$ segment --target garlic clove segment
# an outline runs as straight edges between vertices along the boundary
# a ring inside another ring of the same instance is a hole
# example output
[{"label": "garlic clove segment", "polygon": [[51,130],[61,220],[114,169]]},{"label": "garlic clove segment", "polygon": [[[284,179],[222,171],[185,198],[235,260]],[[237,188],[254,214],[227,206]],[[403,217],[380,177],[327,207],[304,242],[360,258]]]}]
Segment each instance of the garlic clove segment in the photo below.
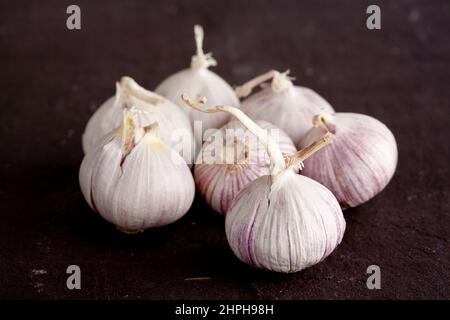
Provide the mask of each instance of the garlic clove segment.
[{"label": "garlic clove segment", "polygon": [[124,122],[120,127],[104,137],[103,141],[88,152],[85,156],[80,167],[79,178],[82,192],[90,207],[108,221],[114,224],[121,230],[128,233],[132,233],[169,224],[181,218],[189,209],[194,199],[195,187],[192,175],[184,159],[158,136],[159,127],[156,123],[144,128],[137,125],[135,119],[130,115],[129,111],[125,111]]},{"label": "garlic clove segment", "polygon": [[[269,174],[270,161],[266,150],[264,146],[240,121],[232,120],[215,133],[210,136],[203,146],[197,158],[194,170],[194,178],[197,188],[209,205],[217,212],[225,215],[232,201],[237,194],[245,185],[259,177]],[[272,136],[282,152],[285,154],[295,153],[296,149],[292,141],[287,134],[270,123],[265,121],[260,120],[255,123]],[[221,139],[222,145],[217,146],[217,139]]]},{"label": "garlic clove segment", "polygon": [[[219,113],[212,115],[208,115],[188,107],[181,101],[180,96],[184,93],[192,97],[197,98],[204,96],[211,97],[208,105],[227,104],[239,106],[239,100],[231,86],[227,83],[219,76],[207,68],[214,66],[218,63],[212,58],[211,53],[204,54],[202,46],[203,44],[203,28],[197,24],[194,29],[197,51],[196,55],[192,57],[191,67],[180,71],[166,78],[154,91],[165,97],[177,105],[190,117],[191,121],[200,121],[203,131],[213,128],[217,129],[223,126],[229,119],[229,115],[225,113]],[[200,147],[202,143],[202,137],[196,137],[196,142]]]},{"label": "garlic clove segment", "polygon": [[302,168],[304,160],[332,141],[334,136],[329,132],[307,147],[289,156],[284,156],[280,149],[269,135],[240,110],[229,106],[218,106],[213,109],[204,110],[211,113],[218,110],[230,113],[241,121],[265,146],[271,162],[269,175],[262,176],[247,184],[237,195],[233,201],[226,215],[226,235],[231,248],[239,259],[252,266],[280,272],[296,272],[311,266],[325,259],[337,246],[342,240],[346,225],[339,203],[331,192],[324,186],[307,177],[300,175],[298,170]]},{"label": "garlic clove segment", "polygon": [[235,89],[239,97],[245,97],[250,94],[253,88],[271,79],[271,84],[263,89],[244,100],[241,104],[241,109],[251,118],[256,120],[259,119],[269,121],[286,132],[296,144],[312,126],[311,121],[313,116],[321,112],[334,113],[334,109],[327,101],[314,91],[306,87],[294,86],[292,82],[293,78],[289,77],[289,70],[283,73],[272,70]]},{"label": "garlic clove segment", "polygon": [[372,198],[384,189],[394,175],[398,159],[398,153],[396,141],[391,131],[382,123],[376,119],[366,115],[353,113],[335,113],[334,115],[326,114],[317,115],[314,119],[314,126],[299,143],[297,147],[302,148],[310,143],[326,132],[332,132],[336,137],[335,142],[322,152],[313,156],[305,162],[305,168],[301,173],[324,185],[331,190],[338,200],[343,208],[358,206]]},{"label": "garlic clove segment", "polygon": [[122,77],[120,81],[116,83],[116,94],[101,105],[88,122],[82,137],[82,143],[85,154],[95,147],[102,139],[106,135],[120,125],[123,117],[123,110],[133,106],[139,114],[139,121],[140,125],[145,126],[157,121],[160,125],[159,134],[162,139],[181,154],[188,164],[191,164],[193,160],[193,132],[189,119],[178,107],[168,100],[161,96],[145,89],[138,84],[130,77]]}]

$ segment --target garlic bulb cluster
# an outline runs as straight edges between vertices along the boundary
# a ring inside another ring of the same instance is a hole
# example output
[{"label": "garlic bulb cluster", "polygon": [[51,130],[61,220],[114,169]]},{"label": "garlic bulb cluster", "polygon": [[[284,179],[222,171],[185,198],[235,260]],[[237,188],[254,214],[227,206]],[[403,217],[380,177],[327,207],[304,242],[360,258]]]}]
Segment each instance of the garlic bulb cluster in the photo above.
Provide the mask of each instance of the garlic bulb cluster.
[{"label": "garlic bulb cluster", "polygon": [[90,207],[111,223],[115,224],[120,230],[129,233],[134,233],[149,228],[162,226],[173,222],[179,219],[188,211],[193,201],[195,192],[195,186],[191,172],[183,158],[159,137],[159,125],[155,123],[145,127],[139,126],[136,118],[140,115],[125,109],[122,125],[102,139],[100,143],[88,151],[82,162],[79,174],[80,185],[83,194]]},{"label": "garlic bulb cluster", "polygon": [[[217,64],[210,54],[203,51],[203,28],[197,24],[194,28],[196,53],[192,58],[190,68],[175,73],[160,83],[154,93],[143,88],[130,77],[123,77],[116,85],[116,94],[101,105],[88,122],[82,138],[84,156],[79,173],[79,181],[84,198],[92,209],[123,232],[134,233],[175,222],[187,213],[193,203],[196,187],[214,211],[225,215],[225,230],[229,245],[238,258],[251,266],[285,273],[297,272],[320,262],[332,253],[342,241],[346,227],[342,209],[366,202],[384,189],[391,179],[396,169],[398,153],[394,136],[384,124],[369,116],[352,113],[336,113],[327,101],[311,89],[294,85],[288,71],[283,73],[273,70],[259,76],[234,90],[221,77],[207,69]],[[247,97],[259,84],[263,89],[244,100],[241,105],[238,97]],[[194,177],[189,167],[195,159]]]},{"label": "garlic bulb cluster", "polygon": [[269,135],[242,112],[238,109],[228,106],[217,106],[210,112],[222,111],[230,113],[236,117],[265,144],[271,161],[270,174],[262,176],[249,183],[237,194],[226,215],[226,235],[231,248],[236,255],[244,262],[258,268],[262,268],[279,272],[296,272],[318,263],[328,256],[342,240],[345,229],[345,221],[339,204],[335,197],[326,187],[307,177],[300,175],[298,171],[303,165],[302,161],[325,145],[331,142],[333,135],[329,133],[322,137],[306,148],[290,156],[284,156],[279,148]]},{"label": "garlic bulb cluster", "polygon": [[116,94],[101,105],[88,122],[82,137],[82,143],[85,154],[94,148],[102,139],[106,135],[119,126],[123,117],[123,110],[132,106],[140,113],[139,119],[140,125],[146,126],[154,122],[159,123],[160,127],[159,133],[160,137],[184,157],[189,164],[192,163],[193,155],[193,134],[191,125],[188,118],[178,107],[168,100],[161,96],[145,89],[140,86],[130,77],[123,77],[120,81],[116,83]]},{"label": "garlic bulb cluster", "polygon": [[241,109],[251,118],[255,120],[265,120],[270,122],[282,129],[289,135],[296,144],[312,126],[311,121],[312,117],[321,112],[334,113],[334,110],[328,102],[318,94],[312,90],[306,87],[294,86],[289,75],[289,71],[282,73],[272,70],[235,89],[239,97],[245,97],[249,95],[253,88],[271,79],[271,84],[265,88],[244,100],[241,105]]},{"label": "garlic bulb cluster", "polygon": [[298,147],[303,148],[308,145],[326,132],[332,132],[336,137],[335,142],[324,151],[313,156],[305,162],[306,166],[302,173],[307,176],[319,182],[331,190],[343,207],[354,207],[367,201],[383,190],[391,179],[396,169],[398,154],[396,142],[392,132],[381,122],[369,116],[355,113],[335,113],[334,115],[322,114],[314,117],[314,126],[299,143]]},{"label": "garlic bulb cluster", "polygon": [[[265,147],[257,137],[253,134],[238,120],[232,120],[215,133],[211,135],[209,140],[204,143],[195,164],[194,175],[197,188],[210,206],[217,212],[222,214],[226,214],[232,201],[240,190],[250,182],[261,176],[269,174],[270,161]],[[287,134],[270,123],[265,121],[260,120],[255,123],[269,134],[284,154],[289,154],[294,153],[296,149],[292,141]]]},{"label": "garlic bulb cluster", "polygon": [[[213,72],[207,69],[211,66],[215,66],[218,63],[212,58],[211,53],[204,54],[202,46],[204,34],[201,26],[197,25],[194,28],[197,51],[196,55],[192,57],[191,67],[178,72],[170,76],[161,83],[154,91],[170,100],[176,104],[190,117],[191,121],[201,121],[202,130],[207,130],[212,128],[216,129],[222,127],[229,119],[229,115],[225,113],[219,113],[212,115],[208,115],[188,107],[182,102],[180,98],[183,93],[195,98],[206,96],[211,98],[209,105],[224,104],[239,106],[239,100],[234,91],[223,79]],[[201,147],[202,137],[196,137],[196,143]]]}]

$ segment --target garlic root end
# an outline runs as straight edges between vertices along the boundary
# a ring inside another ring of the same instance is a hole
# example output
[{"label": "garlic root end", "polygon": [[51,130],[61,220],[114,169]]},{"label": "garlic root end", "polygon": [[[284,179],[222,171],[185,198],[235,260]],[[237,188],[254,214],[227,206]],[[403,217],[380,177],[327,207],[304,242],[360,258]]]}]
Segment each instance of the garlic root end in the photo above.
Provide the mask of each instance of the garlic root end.
[{"label": "garlic root end", "polygon": [[121,232],[125,234],[130,235],[141,233],[145,232],[144,231],[143,229],[139,229],[133,230],[126,229],[118,226],[115,227]]}]

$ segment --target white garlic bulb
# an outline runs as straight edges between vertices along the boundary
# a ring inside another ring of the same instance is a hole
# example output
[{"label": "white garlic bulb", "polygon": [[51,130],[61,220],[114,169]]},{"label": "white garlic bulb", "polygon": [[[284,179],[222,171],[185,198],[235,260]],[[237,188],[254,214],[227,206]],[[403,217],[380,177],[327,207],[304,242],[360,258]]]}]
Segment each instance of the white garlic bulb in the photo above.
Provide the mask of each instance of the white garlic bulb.
[{"label": "white garlic bulb", "polygon": [[323,112],[334,113],[334,110],[328,102],[314,91],[306,87],[294,86],[289,75],[289,70],[283,73],[272,70],[235,89],[239,97],[245,97],[251,93],[252,88],[272,78],[271,85],[254,94],[243,101],[240,108],[251,118],[255,120],[259,119],[269,121],[286,132],[296,144],[312,126],[311,121],[314,115]]},{"label": "white garlic bulb", "polygon": [[[181,101],[180,96],[184,93],[196,99],[205,96],[210,97],[209,105],[224,104],[239,106],[239,100],[234,91],[223,79],[207,68],[216,65],[216,61],[212,58],[211,53],[204,54],[202,46],[203,40],[203,28],[197,24],[194,28],[197,51],[196,55],[192,57],[191,67],[178,72],[170,76],[161,83],[154,91],[170,100],[179,106],[191,119],[191,121],[200,121],[203,131],[213,128],[217,129],[223,126],[229,119],[229,115],[225,113],[219,113],[212,115],[208,115],[188,107]],[[200,147],[202,142],[202,137],[196,137],[196,142]]]},{"label": "white garlic bulb", "polygon": [[260,177],[246,185],[238,194],[232,203],[226,215],[226,235],[231,248],[236,255],[244,262],[258,268],[262,268],[279,272],[296,272],[318,263],[328,256],[342,240],[346,225],[339,203],[331,192],[325,187],[310,178],[300,175],[298,171],[303,165],[302,161],[325,145],[331,142],[333,135],[328,133],[306,148],[290,156],[284,156],[276,144],[266,132],[260,128],[240,110],[227,106],[218,106],[209,112],[224,111],[230,113],[236,117],[265,144],[271,161],[270,175]]},{"label": "white garlic bulb", "polygon": [[226,232],[229,243],[233,251],[242,261],[255,267],[286,273],[297,272],[320,262],[328,256],[337,246],[341,242],[345,229],[345,221],[338,203],[331,192],[322,185],[311,179],[300,175],[291,168],[281,173],[272,181],[270,176],[261,177],[245,187],[239,193],[226,217]]},{"label": "white garlic bulb", "polygon": [[[248,130],[237,120],[232,120],[220,129],[218,133],[212,134],[204,144],[199,154],[195,165],[194,174],[195,181],[197,188],[210,206],[216,211],[223,214],[226,213],[232,201],[237,194],[245,185],[261,176],[269,174],[270,163],[265,146]],[[287,134],[270,123],[259,119],[256,124],[271,135],[280,149],[285,154],[290,154],[296,151],[295,146]],[[223,137],[223,148],[218,153],[217,146],[217,139]]]},{"label": "white garlic bulb", "polygon": [[328,131],[336,136],[335,142],[324,151],[313,156],[305,162],[306,166],[302,173],[324,185],[331,190],[338,200],[343,208],[356,206],[369,200],[383,190],[391,179],[396,169],[398,154],[396,141],[391,131],[381,122],[369,116],[355,113],[335,113],[334,115],[326,114],[317,115],[314,119],[314,126],[299,143],[298,147],[303,148]]},{"label": "white garlic bulb", "polygon": [[79,178],[82,192],[90,207],[108,221],[114,224],[122,231],[129,233],[134,233],[149,228],[163,226],[178,220],[187,212],[193,202],[195,191],[195,186],[191,172],[183,158],[158,137],[158,124],[153,124],[144,128],[137,126],[132,111],[125,110],[124,121],[120,127],[104,137],[102,142],[88,152],[85,156],[80,167]]},{"label": "white garlic bulb", "polygon": [[85,154],[95,147],[104,136],[120,125],[123,117],[123,109],[132,106],[140,113],[139,119],[140,125],[145,126],[157,121],[160,125],[159,134],[161,138],[183,156],[187,163],[191,165],[193,158],[193,134],[191,125],[188,118],[178,107],[168,100],[161,96],[145,89],[140,86],[130,77],[122,77],[121,81],[116,84],[116,94],[101,105],[88,122],[82,137],[83,150]]}]

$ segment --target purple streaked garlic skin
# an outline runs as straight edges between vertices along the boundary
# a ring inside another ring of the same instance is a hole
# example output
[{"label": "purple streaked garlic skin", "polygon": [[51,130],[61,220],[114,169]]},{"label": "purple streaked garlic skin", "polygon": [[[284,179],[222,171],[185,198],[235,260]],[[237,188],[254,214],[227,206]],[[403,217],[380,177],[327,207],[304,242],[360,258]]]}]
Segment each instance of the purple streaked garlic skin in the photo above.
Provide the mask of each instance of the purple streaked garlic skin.
[{"label": "purple streaked garlic skin", "polygon": [[254,267],[266,269],[278,272],[289,273],[300,271],[322,261],[335,249],[342,240],[346,224],[339,204],[331,192],[325,187],[311,179],[300,175],[291,168],[275,177],[270,186],[270,176],[263,176],[250,183],[239,192],[232,204],[226,216],[226,235],[231,248],[240,260]]},{"label": "purple streaked garlic skin", "polygon": [[317,114],[322,112],[329,113],[334,113],[333,107],[323,98],[317,93],[311,89],[299,86],[294,86],[287,74],[273,71],[273,75],[272,84],[242,101],[241,108],[249,117],[255,120],[265,120],[284,130],[297,145],[299,141],[312,126],[311,119]]},{"label": "purple streaked garlic skin", "polygon": [[305,161],[305,167],[302,174],[319,182],[331,190],[343,208],[357,206],[366,202],[382,191],[393,177],[397,166],[398,154],[396,141],[391,131],[381,122],[369,116],[355,113],[335,113],[334,115],[324,114],[316,118],[316,125],[304,137],[298,145],[299,149],[306,146],[328,131],[336,136],[334,143]]},{"label": "purple streaked garlic skin", "polygon": [[[224,151],[220,157],[216,158],[214,162],[205,163],[205,158],[213,152],[214,144],[205,142],[196,162],[194,172],[194,176],[197,188],[209,205],[217,212],[223,214],[227,212],[232,201],[237,194],[245,185],[261,176],[269,174],[270,162],[265,146],[237,120],[232,120],[220,129],[222,136],[226,139],[226,130],[233,130],[233,132],[238,132],[235,130],[241,130],[252,137],[249,144],[241,147],[243,152],[236,155],[233,163],[227,163],[225,158],[227,150],[233,154],[235,150],[224,149]],[[277,130],[277,137],[276,141],[282,153],[289,154],[294,153],[296,149],[292,141],[287,134],[270,123],[265,121],[255,121],[264,130]]]}]

